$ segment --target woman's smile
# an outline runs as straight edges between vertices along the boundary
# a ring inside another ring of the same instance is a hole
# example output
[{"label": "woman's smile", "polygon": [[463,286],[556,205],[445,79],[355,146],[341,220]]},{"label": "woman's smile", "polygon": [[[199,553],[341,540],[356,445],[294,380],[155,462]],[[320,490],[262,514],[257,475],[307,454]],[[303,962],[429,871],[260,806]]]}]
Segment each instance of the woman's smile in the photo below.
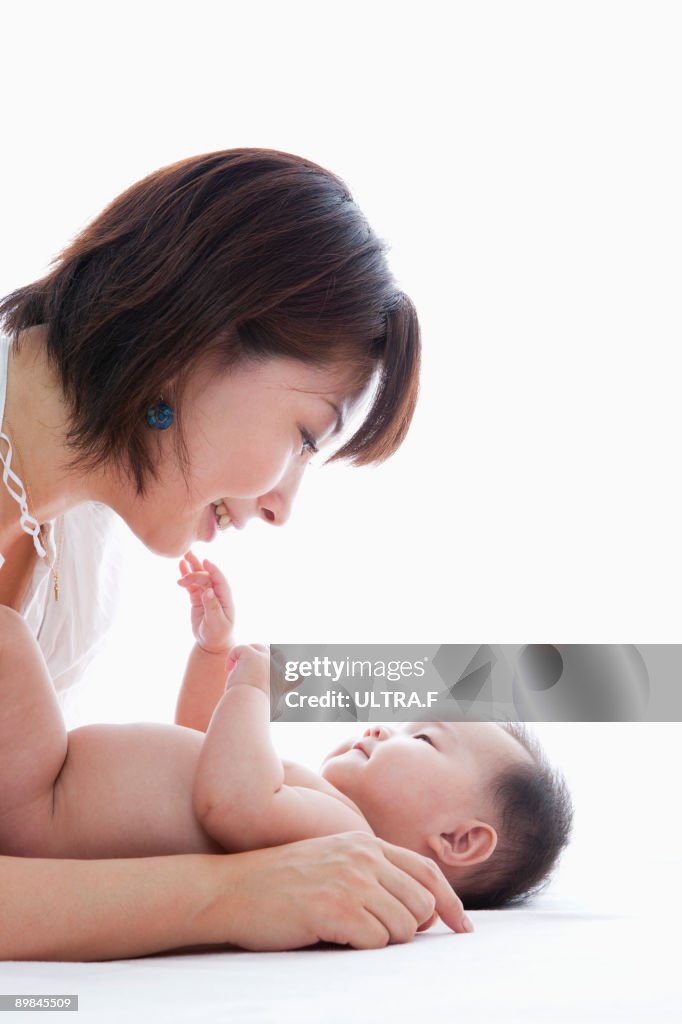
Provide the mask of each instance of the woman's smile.
[{"label": "woman's smile", "polygon": [[236,529],[241,529],[242,527],[234,518],[227,506],[224,498],[221,498],[211,503],[213,508],[218,529],[223,531],[232,526]]},{"label": "woman's smile", "polygon": [[219,531],[224,532],[232,526],[236,529],[242,528],[233,517],[222,498],[212,502],[207,507],[203,516],[198,539],[207,542],[212,542]]}]

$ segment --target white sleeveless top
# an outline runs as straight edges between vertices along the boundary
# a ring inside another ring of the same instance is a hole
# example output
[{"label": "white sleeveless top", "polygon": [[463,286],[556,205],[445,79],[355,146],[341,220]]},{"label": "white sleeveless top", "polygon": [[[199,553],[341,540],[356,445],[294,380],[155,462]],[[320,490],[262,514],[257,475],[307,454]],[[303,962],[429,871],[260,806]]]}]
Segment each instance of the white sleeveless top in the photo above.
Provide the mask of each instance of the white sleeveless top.
[{"label": "white sleeveless top", "polygon": [[[113,619],[119,596],[118,579],[123,563],[115,542],[120,518],[104,504],[88,502],[71,509],[62,516],[44,526],[42,533],[50,563],[54,564],[57,540],[62,551],[58,569],[59,585],[59,602],[55,601],[52,576],[47,558],[39,558],[19,611],[35,636],[45,658],[56,690],[63,704],[64,692],[79,680],[97,650],[99,642]],[[8,362],[11,340],[0,333],[0,428],[4,417]]]}]

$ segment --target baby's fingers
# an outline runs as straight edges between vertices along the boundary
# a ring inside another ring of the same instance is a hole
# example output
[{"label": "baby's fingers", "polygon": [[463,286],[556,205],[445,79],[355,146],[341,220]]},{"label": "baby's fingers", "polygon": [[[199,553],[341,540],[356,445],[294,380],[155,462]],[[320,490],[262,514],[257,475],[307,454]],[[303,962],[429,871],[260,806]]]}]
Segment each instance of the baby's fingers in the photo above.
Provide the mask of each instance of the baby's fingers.
[{"label": "baby's fingers", "polygon": [[206,558],[203,564],[205,570],[210,576],[212,586],[216,592],[223,605],[227,605],[231,600],[231,589],[226,578],[220,569]]},{"label": "baby's fingers", "polygon": [[190,550],[185,553],[185,558],[189,564],[190,568],[194,571],[201,571],[202,567],[200,560],[197,558],[191,550]]},{"label": "baby's fingers", "polygon": [[212,579],[216,582],[220,581],[227,584],[227,580],[224,574],[216,564],[207,559],[204,559],[202,566],[204,570],[209,573]]},{"label": "baby's fingers", "polygon": [[211,584],[211,580],[209,574],[205,572],[189,572],[177,581],[178,585],[188,587],[201,587],[203,588]]},{"label": "baby's fingers", "polygon": [[196,607],[201,605],[201,595],[210,583],[210,579],[202,580],[197,580],[194,574],[188,572],[187,575],[177,580],[177,584],[188,592],[192,607]]},{"label": "baby's fingers", "polygon": [[204,611],[205,621],[208,627],[212,629],[221,628],[229,629],[229,621],[226,617],[221,603],[212,587],[208,587],[201,592],[200,600]]}]

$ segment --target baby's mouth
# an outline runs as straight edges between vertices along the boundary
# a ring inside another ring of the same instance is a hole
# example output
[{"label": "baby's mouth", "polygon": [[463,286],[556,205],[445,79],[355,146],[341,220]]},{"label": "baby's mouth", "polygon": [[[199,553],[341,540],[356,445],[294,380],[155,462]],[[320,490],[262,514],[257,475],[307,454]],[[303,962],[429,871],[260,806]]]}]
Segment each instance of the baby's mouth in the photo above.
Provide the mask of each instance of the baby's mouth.
[{"label": "baby's mouth", "polygon": [[220,499],[216,502],[211,502],[214,510],[217,525],[219,530],[223,531],[229,528],[232,524],[232,520],[229,514],[223,499]]}]

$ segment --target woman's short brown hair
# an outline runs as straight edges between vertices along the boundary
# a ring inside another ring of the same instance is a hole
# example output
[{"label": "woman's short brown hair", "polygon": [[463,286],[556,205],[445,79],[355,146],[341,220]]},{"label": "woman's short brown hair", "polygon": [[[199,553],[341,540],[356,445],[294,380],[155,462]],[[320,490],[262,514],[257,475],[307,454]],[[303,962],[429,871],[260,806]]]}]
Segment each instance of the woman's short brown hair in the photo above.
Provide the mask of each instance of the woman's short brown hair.
[{"label": "woman's short brown hair", "polygon": [[420,332],[414,305],[398,287],[386,263],[386,244],[375,236],[343,181],[329,171],[301,157],[273,150],[248,148],[219,151],[191,157],[155,171],[123,192],[52,261],[53,270],[40,280],[12,292],[0,301],[0,323],[18,345],[20,331],[45,323],[48,358],[57,371],[72,416],[68,440],[77,462],[95,466],[115,463],[132,474],[140,495],[158,466],[144,419],[146,409],[161,393],[176,412],[175,436],[181,465],[188,470],[179,412],[188,374],[201,356],[213,357],[222,368],[275,356],[290,357],[321,366],[339,366],[358,392],[375,380],[372,407],[353,436],[331,457],[363,465],[383,461],[399,447],[411,421],[418,391]]}]

